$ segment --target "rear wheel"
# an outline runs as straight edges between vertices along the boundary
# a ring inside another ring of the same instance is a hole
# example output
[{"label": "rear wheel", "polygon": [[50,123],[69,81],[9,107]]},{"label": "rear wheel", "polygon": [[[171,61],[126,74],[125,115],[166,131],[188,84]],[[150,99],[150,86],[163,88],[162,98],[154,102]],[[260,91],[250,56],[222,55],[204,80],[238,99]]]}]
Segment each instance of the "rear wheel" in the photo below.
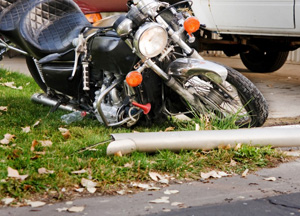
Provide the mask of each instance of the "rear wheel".
[{"label": "rear wheel", "polygon": [[265,99],[261,93],[251,81],[237,71],[224,65],[228,71],[228,75],[226,80],[223,84],[219,84],[209,81],[204,81],[197,77],[193,77],[186,82],[185,86],[193,87],[199,95],[201,100],[205,104],[207,109],[219,114],[223,117],[230,115],[236,115],[236,124],[240,126],[247,127],[258,127],[263,125],[267,118],[268,114],[268,107],[267,103]]},{"label": "rear wheel", "polygon": [[247,53],[240,53],[240,57],[244,65],[250,70],[254,72],[264,72],[268,73],[269,72],[273,72],[281,68],[284,64],[285,63],[289,53],[288,51],[281,52],[277,51],[273,52],[267,51],[267,52],[251,50]]}]

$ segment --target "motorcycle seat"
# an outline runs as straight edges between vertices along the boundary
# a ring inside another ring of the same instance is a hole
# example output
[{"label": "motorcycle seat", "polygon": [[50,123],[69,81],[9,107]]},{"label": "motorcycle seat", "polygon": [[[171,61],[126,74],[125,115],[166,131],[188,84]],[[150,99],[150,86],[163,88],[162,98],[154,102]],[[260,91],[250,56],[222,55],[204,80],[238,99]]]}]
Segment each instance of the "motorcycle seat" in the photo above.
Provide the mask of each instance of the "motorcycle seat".
[{"label": "motorcycle seat", "polygon": [[52,53],[62,53],[73,48],[72,42],[77,37],[84,27],[87,27],[91,25],[85,17],[78,6],[71,0],[42,0],[36,4],[25,13],[20,22],[18,31],[23,41],[23,44],[27,52],[38,59]]},{"label": "motorcycle seat", "polygon": [[38,1],[39,0],[0,0],[0,32],[4,35],[10,39],[14,40],[12,41],[17,41],[17,30],[16,30],[22,16],[31,5]]}]

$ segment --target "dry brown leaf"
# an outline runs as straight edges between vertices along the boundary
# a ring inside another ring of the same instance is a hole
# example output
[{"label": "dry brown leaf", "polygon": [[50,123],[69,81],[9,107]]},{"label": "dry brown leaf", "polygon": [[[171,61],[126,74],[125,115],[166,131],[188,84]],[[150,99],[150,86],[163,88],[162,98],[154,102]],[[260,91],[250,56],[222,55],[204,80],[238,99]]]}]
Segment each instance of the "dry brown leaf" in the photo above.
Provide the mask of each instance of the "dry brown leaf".
[{"label": "dry brown leaf", "polygon": [[7,106],[0,106],[0,111],[2,111],[7,112],[8,108]]},{"label": "dry brown leaf", "polygon": [[71,136],[71,134],[69,130],[65,128],[59,128],[59,130],[64,138],[67,139],[69,139]]},{"label": "dry brown leaf", "polygon": [[234,148],[235,152],[236,151],[242,147],[242,143],[238,143]]},{"label": "dry brown leaf", "polygon": [[122,153],[123,152],[119,151],[115,153],[114,156],[121,157],[122,157]]},{"label": "dry brown leaf", "polygon": [[53,141],[47,140],[41,140],[39,141],[43,147],[51,147],[53,143],[51,142]]},{"label": "dry brown leaf", "polygon": [[68,208],[69,213],[70,212],[72,212],[76,213],[84,211],[84,208],[86,207],[82,206],[74,206],[70,208]]},{"label": "dry brown leaf", "polygon": [[165,132],[172,131],[176,130],[175,129],[175,127],[169,127],[165,129]]},{"label": "dry brown leaf", "polygon": [[183,206],[185,204],[181,202],[173,202],[172,201],[171,206]]},{"label": "dry brown leaf", "polygon": [[1,140],[0,141],[1,144],[5,144],[5,145],[9,144],[12,140],[13,142],[13,140],[15,137],[15,135],[7,134],[5,134],[3,139]]},{"label": "dry brown leaf", "polygon": [[74,189],[75,191],[80,193],[84,191],[84,188],[76,188]]},{"label": "dry brown leaf", "polygon": [[154,172],[149,172],[149,175],[152,180],[159,182],[163,184],[168,184],[169,182],[169,180],[163,176],[158,173]]},{"label": "dry brown leaf", "polygon": [[39,168],[38,171],[39,174],[52,174],[55,172],[52,170],[48,170],[45,168]]},{"label": "dry brown leaf", "polygon": [[228,174],[222,171],[218,171],[218,172],[214,170],[212,171],[211,171],[207,173],[205,173],[201,172],[200,174],[201,178],[205,179],[214,178],[220,178],[232,175],[230,174]]},{"label": "dry brown leaf", "polygon": [[29,133],[31,129],[30,130],[30,126],[25,126],[27,127],[20,127],[22,128],[22,132],[27,133]]},{"label": "dry brown leaf", "polygon": [[37,140],[33,140],[32,143],[30,150],[33,152],[34,151],[36,146],[39,144]]},{"label": "dry brown leaf", "polygon": [[10,167],[7,168],[8,173],[8,177],[14,178],[22,180],[24,180],[29,176],[27,175],[19,175],[19,172],[16,170]]},{"label": "dry brown leaf", "polygon": [[242,173],[242,177],[246,177],[249,171],[249,169],[247,169]]},{"label": "dry brown leaf", "polygon": [[231,149],[231,145],[229,144],[225,145],[227,144],[220,144],[218,147],[218,149],[222,149],[227,150]]}]

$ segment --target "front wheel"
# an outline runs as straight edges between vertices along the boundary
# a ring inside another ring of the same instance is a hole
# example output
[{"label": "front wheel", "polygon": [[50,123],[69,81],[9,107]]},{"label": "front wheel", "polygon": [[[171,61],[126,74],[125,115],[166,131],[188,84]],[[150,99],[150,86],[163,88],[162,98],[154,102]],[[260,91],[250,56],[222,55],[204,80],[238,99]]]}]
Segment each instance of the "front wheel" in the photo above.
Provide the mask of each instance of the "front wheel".
[{"label": "front wheel", "polygon": [[254,72],[258,72],[263,73],[273,72],[281,68],[284,64],[285,63],[289,53],[288,51],[281,52],[277,51],[273,52],[267,51],[269,52],[258,51],[252,50],[247,53],[240,53],[240,57],[244,65],[250,70]]},{"label": "front wheel", "polygon": [[242,127],[258,127],[263,125],[267,118],[268,114],[268,106],[266,101],[262,94],[253,83],[239,72],[229,67],[223,65],[228,71],[228,75],[226,79],[222,84],[218,84],[210,81],[204,81],[199,77],[193,77],[186,82],[185,85],[186,86],[194,88],[197,92],[201,101],[204,103],[207,109],[223,117],[230,115],[235,115],[237,120],[236,124]]}]

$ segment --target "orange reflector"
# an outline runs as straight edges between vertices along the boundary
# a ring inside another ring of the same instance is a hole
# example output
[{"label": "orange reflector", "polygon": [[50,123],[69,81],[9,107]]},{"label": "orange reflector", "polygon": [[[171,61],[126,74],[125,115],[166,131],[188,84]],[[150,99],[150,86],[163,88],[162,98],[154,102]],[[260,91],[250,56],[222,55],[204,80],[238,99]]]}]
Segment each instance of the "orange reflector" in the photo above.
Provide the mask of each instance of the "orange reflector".
[{"label": "orange reflector", "polygon": [[133,71],[129,73],[128,73],[126,77],[126,81],[129,86],[134,87],[135,87],[141,84],[143,79],[142,74],[137,71]]},{"label": "orange reflector", "polygon": [[85,16],[90,23],[94,23],[102,19],[101,15],[99,14],[101,13],[92,13],[90,14],[85,14]]},{"label": "orange reflector", "polygon": [[200,24],[199,20],[195,17],[191,17],[187,18],[184,22],[184,28],[187,32],[190,35],[195,32],[200,28]]}]

